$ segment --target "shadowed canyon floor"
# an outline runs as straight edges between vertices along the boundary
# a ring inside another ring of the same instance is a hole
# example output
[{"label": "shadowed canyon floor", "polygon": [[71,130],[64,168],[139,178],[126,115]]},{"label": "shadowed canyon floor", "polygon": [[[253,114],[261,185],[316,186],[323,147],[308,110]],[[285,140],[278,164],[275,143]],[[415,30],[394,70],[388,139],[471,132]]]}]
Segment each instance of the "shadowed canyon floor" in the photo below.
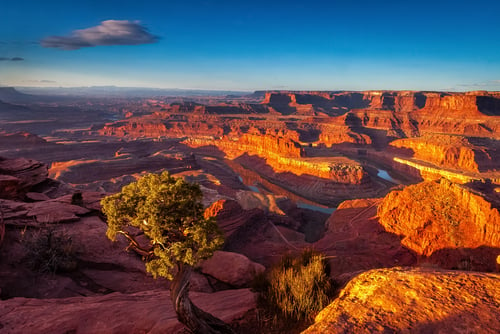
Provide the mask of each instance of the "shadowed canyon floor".
[{"label": "shadowed canyon floor", "polygon": [[[227,238],[222,253],[196,270],[190,285],[200,303],[244,332],[256,317],[255,295],[248,290],[252,275],[275,264],[284,254],[296,254],[309,247],[326,254],[332,276],[343,289],[339,298],[322,312],[308,332],[454,332],[467,331],[493,333],[500,329],[498,278],[500,247],[500,173],[498,165],[500,132],[500,93],[491,92],[462,93],[383,91],[355,92],[308,92],[266,91],[241,97],[101,98],[22,99],[24,94],[0,89],[0,272],[0,331],[16,333],[31,332],[40,317],[49,317],[54,309],[65,316],[48,320],[39,332],[173,332],[181,330],[168,303],[152,310],[155,298],[168,301],[167,281],[156,281],[146,274],[143,263],[136,254],[123,252],[127,242],[110,243],[105,235],[106,225],[100,213],[99,199],[114,192],[148,172],[167,171],[201,185],[207,215],[213,215]],[[77,253],[69,271],[55,274],[35,272],[26,262],[27,243],[42,232],[70,238]],[[102,316],[124,318],[126,322],[104,322]],[[118,306],[120,313],[105,310],[112,305]],[[73,194],[81,193],[81,201],[74,202]],[[227,267],[240,269],[227,272]]]}]

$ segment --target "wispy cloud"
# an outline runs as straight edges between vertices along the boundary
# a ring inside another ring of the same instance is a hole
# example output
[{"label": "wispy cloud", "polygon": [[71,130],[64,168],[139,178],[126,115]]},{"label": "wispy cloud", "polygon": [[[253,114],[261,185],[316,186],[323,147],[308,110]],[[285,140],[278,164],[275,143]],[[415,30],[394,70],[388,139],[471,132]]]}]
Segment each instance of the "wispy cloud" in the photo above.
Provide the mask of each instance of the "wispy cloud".
[{"label": "wispy cloud", "polygon": [[5,57],[0,57],[0,61],[24,61],[24,58],[20,57],[11,57],[13,58]]},{"label": "wispy cloud", "polygon": [[491,89],[500,86],[500,80],[490,80],[486,81],[473,83],[463,84],[457,84],[458,87],[461,87],[469,89]]},{"label": "wispy cloud", "polygon": [[52,80],[23,80],[23,82],[28,83],[40,83],[44,84],[53,83],[57,83],[56,81]]},{"label": "wispy cloud", "polygon": [[486,83],[488,82],[482,82],[480,83],[463,84],[459,84],[456,86],[465,87],[482,87],[487,86],[491,84],[490,82]]},{"label": "wispy cloud", "polygon": [[118,45],[132,45],[149,44],[158,42],[159,37],[151,34],[145,27],[141,25],[139,21],[117,20],[106,20],[97,26],[73,31],[70,36],[51,36],[43,39],[40,43],[43,47],[50,48],[57,48],[65,50],[74,50],[86,47]]}]

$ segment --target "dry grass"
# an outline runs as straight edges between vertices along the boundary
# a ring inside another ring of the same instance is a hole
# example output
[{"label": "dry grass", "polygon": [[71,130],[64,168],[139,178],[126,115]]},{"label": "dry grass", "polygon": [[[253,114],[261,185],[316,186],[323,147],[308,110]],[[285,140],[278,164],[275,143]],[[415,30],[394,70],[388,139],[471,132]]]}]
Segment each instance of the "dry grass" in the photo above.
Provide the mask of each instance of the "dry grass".
[{"label": "dry grass", "polygon": [[274,320],[275,324],[279,323],[296,325],[308,323],[313,320],[317,313],[325,307],[331,302],[334,291],[334,287],[329,275],[329,269],[324,256],[312,250],[307,250],[297,257],[286,256],[281,260],[279,264],[272,268],[266,276],[260,278],[258,285],[261,292],[261,304],[269,313],[274,315]]},{"label": "dry grass", "polygon": [[25,236],[24,242],[24,246],[26,250],[26,256],[25,260],[30,268],[41,273],[54,273],[58,272],[71,271],[76,269],[77,263],[74,249],[71,237],[63,231],[57,231],[51,227],[50,228],[33,231],[29,235]]}]

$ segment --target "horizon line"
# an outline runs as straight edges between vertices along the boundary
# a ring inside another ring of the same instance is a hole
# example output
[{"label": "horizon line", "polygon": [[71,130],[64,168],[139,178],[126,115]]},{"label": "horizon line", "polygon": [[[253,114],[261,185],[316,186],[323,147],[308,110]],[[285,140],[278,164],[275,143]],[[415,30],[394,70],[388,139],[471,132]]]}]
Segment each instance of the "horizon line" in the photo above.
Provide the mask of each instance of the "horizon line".
[{"label": "horizon line", "polygon": [[262,89],[244,90],[222,89],[194,88],[169,88],[153,87],[149,86],[145,87],[141,86],[127,86],[105,85],[77,86],[34,86],[12,85],[6,85],[0,84],[0,88],[19,88],[42,89],[63,89],[94,88],[106,88],[129,89],[163,90],[196,91],[225,92],[245,93],[266,92],[289,92],[293,93],[306,92],[449,92],[464,93],[477,92],[500,93],[500,90],[488,90],[482,89],[470,90],[448,89],[431,90],[419,89],[366,89],[362,90],[354,89]]}]

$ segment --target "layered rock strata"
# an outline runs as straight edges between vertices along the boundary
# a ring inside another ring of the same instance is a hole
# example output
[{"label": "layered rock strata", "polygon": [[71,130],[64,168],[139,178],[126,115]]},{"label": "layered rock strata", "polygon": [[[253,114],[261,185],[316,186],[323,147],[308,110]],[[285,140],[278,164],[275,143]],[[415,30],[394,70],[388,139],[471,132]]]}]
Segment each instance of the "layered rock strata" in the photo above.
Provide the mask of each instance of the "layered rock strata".
[{"label": "layered rock strata", "polygon": [[441,167],[473,172],[477,172],[498,167],[494,159],[498,156],[496,148],[489,148],[472,144],[466,137],[459,136],[439,135],[429,135],[416,138],[400,139],[390,143],[391,146],[413,151],[413,157],[417,159],[429,162]]},{"label": "layered rock strata", "polygon": [[40,162],[24,158],[8,159],[0,157],[0,198],[13,198],[21,196],[28,192],[30,188],[46,180],[48,176],[48,170],[47,166]]},{"label": "layered rock strata", "polygon": [[[65,298],[61,299],[42,299],[14,298],[0,303],[0,317],[2,321],[2,331],[13,334],[30,333],[34,334],[41,333],[121,333],[185,333],[185,327],[179,323],[171,302],[169,292],[162,290],[153,290],[129,294],[115,293],[102,296]],[[235,322],[235,325],[256,307],[256,301],[255,294],[248,289],[228,290],[215,293],[190,293],[191,297],[194,303],[201,308],[228,323]]]}]

